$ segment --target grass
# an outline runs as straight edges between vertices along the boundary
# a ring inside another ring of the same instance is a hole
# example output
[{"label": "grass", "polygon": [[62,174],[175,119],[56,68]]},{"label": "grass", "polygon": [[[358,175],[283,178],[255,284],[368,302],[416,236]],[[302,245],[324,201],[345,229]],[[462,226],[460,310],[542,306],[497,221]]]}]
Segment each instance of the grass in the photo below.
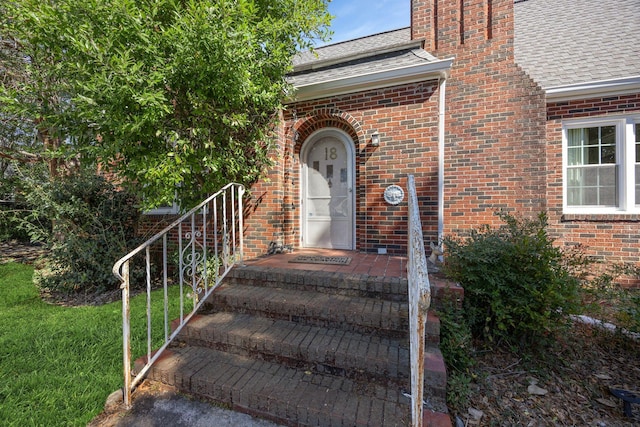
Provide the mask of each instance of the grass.
[{"label": "grass", "polygon": [[[63,307],[43,302],[32,281],[33,267],[10,263],[0,265],[0,323],[2,327],[0,337],[0,426],[84,426],[102,411],[105,400],[110,393],[122,387],[122,311],[120,301],[99,306]],[[131,333],[134,338],[146,337],[145,306],[145,294],[132,298],[132,318]],[[162,291],[154,291],[152,295],[154,346],[162,339]],[[143,338],[132,342],[133,357],[143,354],[145,346]],[[170,309],[171,316],[177,317],[178,309],[174,303]],[[170,293],[177,301],[178,289],[170,289]]]}]

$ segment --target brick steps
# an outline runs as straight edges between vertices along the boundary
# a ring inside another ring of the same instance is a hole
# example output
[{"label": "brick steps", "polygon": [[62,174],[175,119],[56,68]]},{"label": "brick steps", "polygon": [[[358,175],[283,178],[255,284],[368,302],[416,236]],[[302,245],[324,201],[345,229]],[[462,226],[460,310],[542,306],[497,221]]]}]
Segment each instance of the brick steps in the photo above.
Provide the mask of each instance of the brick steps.
[{"label": "brick steps", "polygon": [[404,426],[409,419],[409,399],[399,391],[371,383],[358,382],[347,378],[318,374],[270,362],[201,347],[174,347],[156,363],[150,374],[150,379],[173,385],[201,397],[227,405],[234,409],[288,425],[315,426]]},{"label": "brick steps", "polygon": [[257,283],[264,287],[286,288],[299,290],[312,291],[334,295],[354,296],[376,298],[391,301],[407,302],[407,280],[399,277],[381,277],[362,274],[324,273],[318,275],[316,271],[296,270],[290,270],[274,267],[245,266],[231,270],[225,281],[233,285],[249,285]]},{"label": "brick steps", "polygon": [[[392,337],[404,337],[408,328],[408,303],[368,298],[337,295],[285,288],[223,284],[212,296],[204,308],[205,312],[233,311],[258,315],[264,317],[296,321],[301,323],[348,330],[364,333],[376,333],[380,335]],[[439,342],[439,324],[433,316],[428,333],[430,342]]]},{"label": "brick steps", "polygon": [[[221,312],[210,315],[197,316],[182,330],[181,341],[188,345],[207,347],[219,350],[261,359],[275,361],[290,366],[321,373],[330,373],[354,379],[374,379],[378,382],[406,386],[410,376],[408,342],[404,339],[387,338],[369,334],[361,334],[349,331],[306,325],[296,322],[252,316],[248,314],[231,312]],[[437,360],[442,358],[438,348],[428,348],[426,360]],[[444,397],[445,390],[440,377],[438,382],[431,383],[433,391],[438,391],[438,396]]]},{"label": "brick steps", "polygon": [[[407,303],[395,292],[403,287],[401,279],[380,278],[382,285],[375,284],[375,278],[346,275],[305,271],[234,269],[229,279],[215,291],[203,308],[183,329],[176,342],[150,370],[148,378],[166,383],[188,393],[221,403],[241,411],[287,425],[304,426],[407,425],[410,420],[409,375],[408,312]],[[427,347],[425,357],[425,425],[447,425],[446,404],[446,370],[439,348],[439,320],[430,313],[427,324]],[[357,292],[343,288],[347,282]],[[332,281],[336,283],[335,293],[330,290]]]}]

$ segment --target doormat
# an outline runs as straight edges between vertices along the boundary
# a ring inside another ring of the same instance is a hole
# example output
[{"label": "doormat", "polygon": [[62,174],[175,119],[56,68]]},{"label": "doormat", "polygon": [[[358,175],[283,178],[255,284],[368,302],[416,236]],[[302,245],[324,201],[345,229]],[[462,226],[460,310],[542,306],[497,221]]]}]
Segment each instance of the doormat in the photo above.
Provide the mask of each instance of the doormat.
[{"label": "doormat", "polygon": [[304,255],[300,255],[289,261],[291,263],[301,263],[320,264],[343,265],[349,265],[351,261],[351,257],[341,256],[320,256]]}]

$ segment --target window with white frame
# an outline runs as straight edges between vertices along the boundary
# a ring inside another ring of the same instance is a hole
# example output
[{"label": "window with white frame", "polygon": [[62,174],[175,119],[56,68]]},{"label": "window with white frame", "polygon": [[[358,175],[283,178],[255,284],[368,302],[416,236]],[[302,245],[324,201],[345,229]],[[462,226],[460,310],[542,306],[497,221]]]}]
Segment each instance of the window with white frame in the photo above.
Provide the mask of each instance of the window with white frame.
[{"label": "window with white frame", "polygon": [[568,121],[563,123],[564,209],[565,213],[640,213],[640,116],[607,119]]}]

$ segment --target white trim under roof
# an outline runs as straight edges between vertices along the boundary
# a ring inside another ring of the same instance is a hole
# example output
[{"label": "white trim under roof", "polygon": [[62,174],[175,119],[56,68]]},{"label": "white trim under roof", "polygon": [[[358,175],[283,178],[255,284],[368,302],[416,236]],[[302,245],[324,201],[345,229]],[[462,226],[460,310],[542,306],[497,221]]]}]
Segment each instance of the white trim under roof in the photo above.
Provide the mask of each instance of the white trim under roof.
[{"label": "white trim under roof", "polygon": [[288,102],[297,102],[345,94],[360,91],[411,83],[448,76],[454,58],[450,58],[422,64],[409,66],[377,72],[313,83],[299,86],[295,86],[296,91],[293,98]]},{"label": "white trim under roof", "polygon": [[640,92],[640,75],[625,78],[596,81],[561,86],[557,86],[545,88],[547,102],[558,102],[596,97],[622,95]]}]

